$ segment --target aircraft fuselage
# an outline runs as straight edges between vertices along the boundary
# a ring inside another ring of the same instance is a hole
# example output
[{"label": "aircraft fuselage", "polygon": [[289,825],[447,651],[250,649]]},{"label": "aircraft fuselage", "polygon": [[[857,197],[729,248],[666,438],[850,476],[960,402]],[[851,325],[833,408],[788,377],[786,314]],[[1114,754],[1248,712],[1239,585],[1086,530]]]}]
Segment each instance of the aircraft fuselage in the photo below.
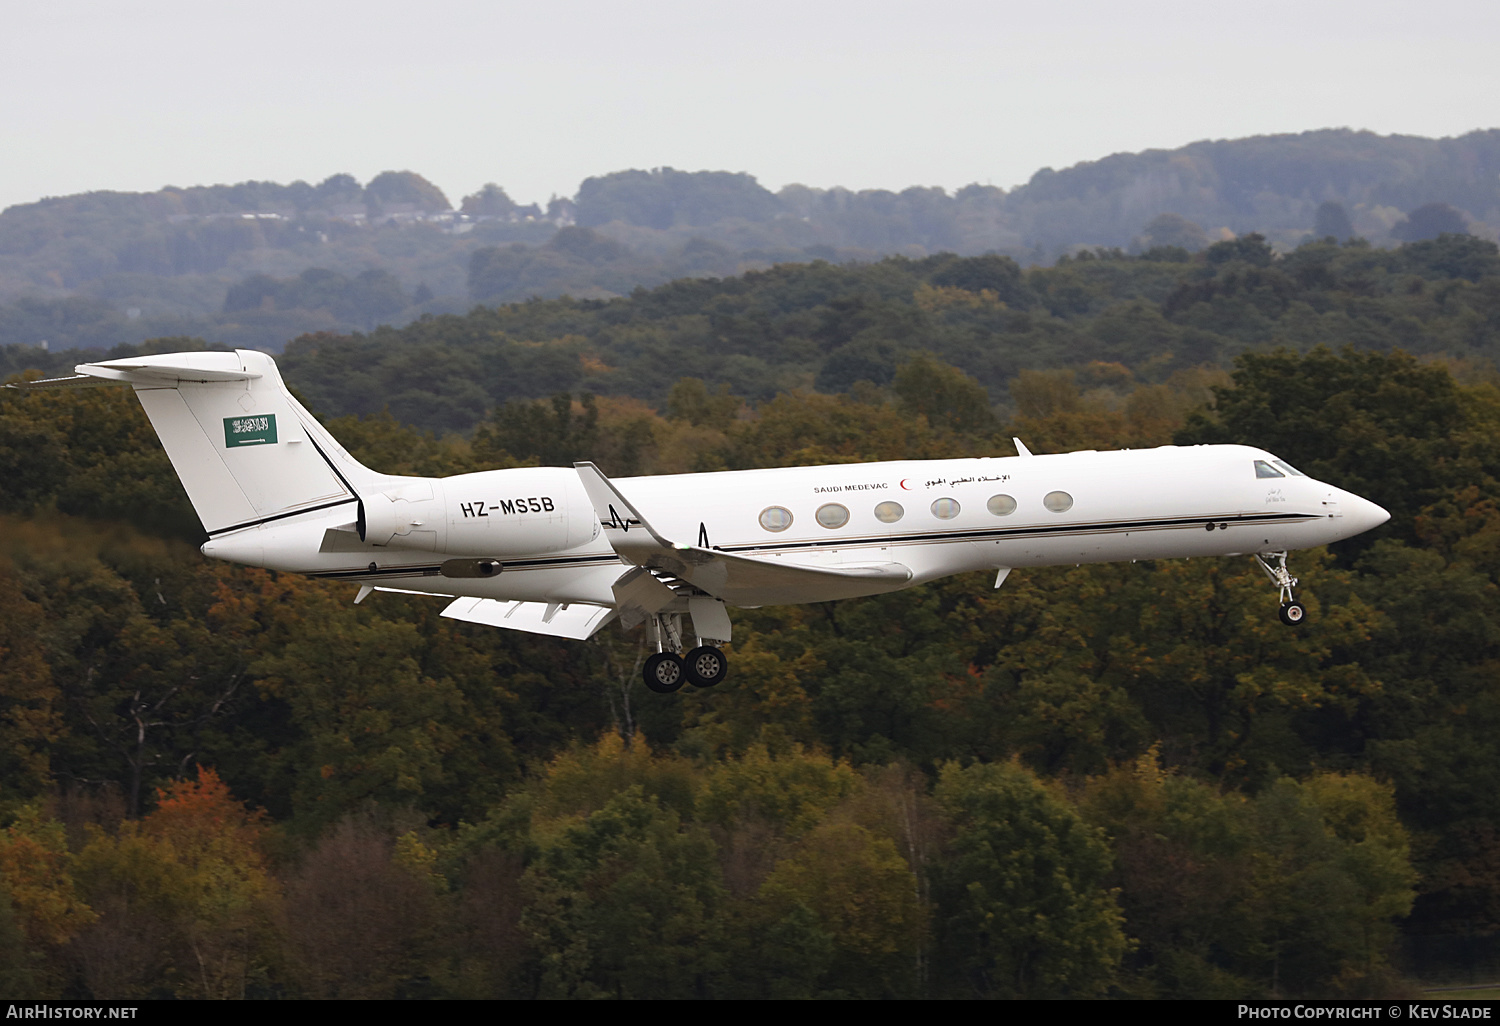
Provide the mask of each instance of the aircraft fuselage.
[{"label": "aircraft fuselage", "polygon": [[[1386,520],[1385,510],[1355,495],[1306,476],[1257,477],[1276,457],[1248,446],[1220,445],[1044,455],[833,465],[622,479],[614,482],[666,537],[721,551],[796,564],[827,567],[897,562],[911,569],[910,580],[831,581],[826,592],[766,596],[762,603],[822,601],[884,592],[971,570],[1143,559],[1241,555],[1315,547],[1360,533]],[[206,554],[259,566],[433,594],[519,601],[610,604],[622,563],[609,537],[622,528],[600,521],[571,468],[516,468],[437,479],[393,479],[384,492],[420,493],[389,504],[402,510],[362,541],[348,526],[354,507],[349,503],[217,535],[203,547]],[[443,564],[464,557],[497,560],[499,571],[488,577],[444,577]]]}]

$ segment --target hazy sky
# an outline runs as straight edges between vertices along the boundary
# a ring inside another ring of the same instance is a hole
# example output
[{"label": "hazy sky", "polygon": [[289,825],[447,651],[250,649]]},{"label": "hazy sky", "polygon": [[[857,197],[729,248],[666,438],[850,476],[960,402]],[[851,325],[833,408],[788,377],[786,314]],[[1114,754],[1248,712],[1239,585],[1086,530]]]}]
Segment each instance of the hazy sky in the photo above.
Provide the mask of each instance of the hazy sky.
[{"label": "hazy sky", "polygon": [[1096,2],[926,0],[922,3],[634,0],[361,2],[200,0],[16,1],[0,24],[0,206],[93,189],[140,190],[256,179],[317,181],[341,171],[366,181],[383,169],[414,169],[444,189],[453,201],[493,180],[522,203],[573,194],[583,177],[636,166],[748,171],[773,190],[787,183],[897,189],[911,185],[1020,184],[1041,166],[1060,167],[1114,153],[1220,138],[1341,126],[1437,137],[1500,125],[1500,5],[1470,2]]}]

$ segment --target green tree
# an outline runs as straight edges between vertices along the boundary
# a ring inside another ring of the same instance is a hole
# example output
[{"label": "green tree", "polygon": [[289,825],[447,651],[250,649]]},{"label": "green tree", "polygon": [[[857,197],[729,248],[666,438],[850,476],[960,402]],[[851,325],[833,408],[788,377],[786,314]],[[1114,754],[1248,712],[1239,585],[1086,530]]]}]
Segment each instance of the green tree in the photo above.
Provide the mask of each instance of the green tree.
[{"label": "green tree", "polygon": [[759,899],[772,921],[784,921],[803,908],[812,912],[819,931],[831,939],[832,951],[820,983],[825,990],[861,997],[904,997],[916,994],[918,953],[926,925],[912,871],[889,838],[877,836],[859,825],[833,818],[816,827],[777,865],[760,889]]},{"label": "green tree", "polygon": [[26,514],[51,505],[63,513],[106,519],[122,519],[149,533],[201,540],[201,527],[163,449],[133,393],[127,388],[93,388],[40,393],[0,391],[0,468],[18,487],[6,488],[0,511]]},{"label": "green tree", "polygon": [[1209,265],[1239,262],[1255,267],[1269,267],[1275,258],[1275,253],[1267,243],[1264,236],[1258,233],[1250,233],[1231,240],[1215,243],[1207,248],[1205,256]]},{"label": "green tree", "polygon": [[667,416],[674,420],[684,420],[694,426],[706,426],[723,431],[729,429],[745,400],[731,394],[727,384],[721,384],[717,392],[711,394],[702,379],[692,378],[683,378],[673,385],[667,400]]},{"label": "green tree", "polygon": [[592,456],[599,439],[599,410],[595,395],[584,393],[577,402],[578,411],[571,395],[560,393],[549,400],[509,404],[495,409],[487,422],[481,425],[475,435],[474,451],[477,458],[490,462],[510,459],[547,466],[571,466],[574,461]]},{"label": "green tree", "polygon": [[1428,203],[1411,211],[1404,219],[1392,227],[1391,236],[1404,242],[1414,242],[1437,238],[1444,234],[1460,235],[1467,234],[1467,221],[1462,213],[1445,203]]},{"label": "green tree", "polygon": [[1398,936],[1398,925],[1411,911],[1418,877],[1411,860],[1410,834],[1398,817],[1393,788],[1366,775],[1319,773],[1300,783],[1305,795],[1319,810],[1326,828],[1340,842],[1339,867],[1353,879],[1358,894],[1349,930],[1357,935],[1347,965],[1341,969],[1338,982],[1342,988],[1377,996],[1390,977],[1389,953]]},{"label": "green tree", "polygon": [[1251,872],[1254,895],[1249,911],[1258,929],[1257,943],[1249,951],[1270,994],[1347,992],[1373,996],[1389,983],[1385,952],[1394,934],[1389,920],[1409,910],[1415,876],[1408,861],[1405,831],[1393,821],[1389,792],[1369,781],[1323,778],[1303,786],[1283,778],[1255,800],[1256,843]]},{"label": "green tree", "polygon": [[1376,995],[1393,982],[1388,958],[1398,922],[1411,907],[1415,878],[1407,833],[1396,817],[1392,789],[1364,775],[1317,773],[1300,783],[1282,777],[1252,799],[1163,769],[1155,748],[1129,766],[1118,766],[1086,783],[1079,809],[1111,834],[1117,858],[1114,874],[1129,932],[1138,944],[1126,961],[1125,991],[1151,997],[1244,998],[1259,994]]},{"label": "green tree", "polygon": [[51,777],[50,753],[62,730],[61,695],[55,687],[42,638],[44,628],[43,609],[26,598],[13,568],[0,556],[0,808],[14,807],[18,803],[37,799],[48,789]]},{"label": "green tree", "polygon": [[22,960],[14,964],[16,969],[28,973],[35,997],[52,997],[61,994],[67,979],[62,956],[65,947],[98,916],[86,902],[74,874],[74,859],[68,849],[64,825],[44,815],[38,805],[21,806],[10,823],[0,833],[0,900],[8,904],[12,925],[22,936],[18,942],[12,934],[11,946],[22,950]]},{"label": "green tree", "polygon": [[1180,215],[1172,213],[1162,213],[1153,218],[1141,231],[1140,248],[1147,251],[1159,247],[1177,247],[1189,253],[1195,253],[1207,247],[1209,243],[1208,235],[1200,225]]},{"label": "green tree", "polygon": [[1074,809],[1018,764],[974,764],[964,769],[952,763],[943,766],[935,794],[954,832],[945,858],[933,871],[937,929],[937,966],[944,988],[955,995],[1034,998],[1098,996],[1113,984],[1128,945],[1117,900],[1106,884],[1112,860],[1102,832],[1088,825]]},{"label": "green tree", "polygon": [[0,874],[0,989],[15,999],[36,999],[43,996],[38,970],[41,954],[31,948],[20,926],[4,877]]},{"label": "green tree", "polygon": [[398,422],[387,409],[380,413],[359,417],[350,416],[333,419],[325,426],[356,459],[384,474],[441,477],[487,469],[498,469],[493,460],[488,464],[476,460],[468,441],[453,435],[439,437],[430,432],[421,432]]},{"label": "green tree", "polygon": [[716,843],[726,885],[735,899],[754,898],[779,860],[787,856],[794,844],[826,819],[830,812],[862,789],[862,781],[849,765],[795,745],[776,754],[759,742],[738,756],[726,755],[707,764],[694,775],[698,787],[694,808],[695,818],[710,829]]},{"label": "green tree", "polygon": [[[211,631],[201,615],[224,568],[213,568],[189,549],[124,530],[102,534],[92,522],[56,517],[48,522],[17,523],[5,535],[15,586],[45,613],[36,636],[59,699],[53,706],[62,722],[48,753],[52,771],[63,779],[115,782],[134,813],[139,812],[154,786],[175,775],[220,723],[241,709],[244,659],[231,643]],[[44,727],[43,710],[32,703],[29,723]]]},{"label": "green tree", "polygon": [[509,197],[503,188],[492,182],[486,184],[477,192],[463,198],[460,206],[461,212],[472,217],[480,217],[503,218],[511,215],[517,210],[516,205]]},{"label": "green tree", "polygon": [[995,427],[987,391],[973,378],[926,355],[919,355],[899,367],[891,386],[905,414],[925,416],[932,427],[970,435],[987,435]]},{"label": "green tree", "polygon": [[445,211],[451,209],[451,205],[441,190],[420,175],[410,171],[386,171],[379,174],[365,186],[364,197],[374,216],[378,216],[379,211],[390,206],[411,204],[424,211]]},{"label": "green tree", "polygon": [[1090,823],[1109,832],[1116,860],[1109,881],[1116,889],[1133,945],[1124,962],[1120,988],[1132,996],[1225,999],[1242,998],[1257,992],[1247,953],[1256,941],[1248,912],[1254,834],[1245,796],[1161,768],[1159,747],[1087,780],[1080,795],[1079,810]]},{"label": "green tree", "polygon": [[575,744],[555,754],[546,764],[526,798],[527,806],[537,822],[563,822],[597,812],[623,792],[635,787],[648,798],[690,820],[693,814],[696,775],[686,760],[666,752],[655,752],[642,740],[626,740],[616,731],[602,733],[594,744],[586,745]]},{"label": "green tree", "polygon": [[634,785],[617,795],[601,809],[563,829],[544,846],[522,880],[528,899],[521,925],[536,955],[532,975],[536,996],[682,998],[706,996],[713,977],[726,968],[722,959],[722,909],[726,900],[711,842],[703,828],[684,825],[676,813],[664,808]]},{"label": "green tree", "polygon": [[370,800],[390,807],[421,806],[456,822],[469,802],[495,799],[497,782],[514,772],[510,744],[498,727],[497,694],[487,666],[447,637],[423,633],[410,619],[395,621],[331,595],[306,579],[250,573],[244,586],[223,595],[213,614],[221,630],[237,633],[258,652],[247,670],[261,694],[286,709],[294,726],[278,734],[274,751],[260,768],[290,792],[291,808],[303,827],[333,823]]},{"label": "green tree", "polygon": [[1336,201],[1325,201],[1316,209],[1313,234],[1318,238],[1331,238],[1341,242],[1353,236],[1354,230],[1344,206]]}]

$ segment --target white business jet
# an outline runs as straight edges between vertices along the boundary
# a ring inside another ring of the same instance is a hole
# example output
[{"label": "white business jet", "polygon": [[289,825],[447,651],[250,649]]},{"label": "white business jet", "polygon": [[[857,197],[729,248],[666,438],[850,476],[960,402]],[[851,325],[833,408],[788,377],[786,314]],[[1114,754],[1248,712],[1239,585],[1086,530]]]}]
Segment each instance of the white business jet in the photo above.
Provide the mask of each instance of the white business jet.
[{"label": "white business jet", "polygon": [[[1236,444],[1033,456],[1017,439],[1018,456],[787,468],[611,480],[593,464],[486,471],[438,479],[382,475],[360,464],[291,396],[270,356],[244,350],[171,354],[78,365],[74,376],[30,382],[27,389],[124,383],[134,387],[209,537],[201,551],[214,558],[361,584],[357,602],[376,590],[448,597],[447,618],[565,638],[585,639],[616,618],[626,630],[645,622],[655,652],[644,662],[645,683],[656,692],[716,685],[728,672],[721,646],[732,638],[728,607],[821,602],[890,592],[965,571],[997,569],[996,588],[1015,567],[1158,558],[1252,555],[1280,591],[1280,619],[1293,626],[1306,618],[1286,563],[1287,551],[1331,543],[1382,525],[1389,513],[1372,502],[1304,475],[1266,451]],[[684,614],[697,642],[684,658]]]}]

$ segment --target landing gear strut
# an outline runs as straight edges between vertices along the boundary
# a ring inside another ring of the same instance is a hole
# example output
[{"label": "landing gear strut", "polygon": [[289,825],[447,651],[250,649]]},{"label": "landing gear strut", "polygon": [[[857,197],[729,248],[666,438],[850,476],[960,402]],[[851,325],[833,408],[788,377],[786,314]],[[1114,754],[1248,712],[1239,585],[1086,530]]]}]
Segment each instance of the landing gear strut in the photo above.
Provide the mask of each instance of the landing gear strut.
[{"label": "landing gear strut", "polygon": [[699,688],[713,687],[726,678],[728,668],[727,659],[716,641],[699,637],[700,644],[684,657],[677,654],[683,647],[680,613],[653,614],[648,623],[648,629],[657,651],[646,659],[643,668],[645,685],[653,692],[665,694],[679,690],[684,682]]},{"label": "landing gear strut", "polygon": [[[1289,626],[1298,626],[1304,622],[1307,614],[1304,606],[1293,598],[1293,588],[1298,584],[1298,579],[1290,575],[1286,565],[1288,552],[1283,551],[1261,554],[1256,554],[1255,559],[1274,584],[1278,585],[1280,602],[1279,615],[1282,622]],[[1265,558],[1267,557],[1274,561],[1274,565]]]}]

